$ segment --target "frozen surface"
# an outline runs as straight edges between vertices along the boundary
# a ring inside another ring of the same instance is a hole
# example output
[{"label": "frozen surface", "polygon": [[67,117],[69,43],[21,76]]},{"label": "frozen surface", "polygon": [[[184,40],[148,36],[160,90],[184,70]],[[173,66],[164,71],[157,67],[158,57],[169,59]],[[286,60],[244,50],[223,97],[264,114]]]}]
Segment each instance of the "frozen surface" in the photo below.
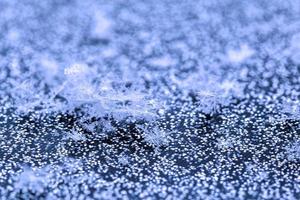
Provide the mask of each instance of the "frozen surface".
[{"label": "frozen surface", "polygon": [[205,199],[300,199],[300,0],[268,0],[246,1],[231,0],[191,1],[159,0],[143,1],[119,0],[115,1],[69,0],[0,0],[0,199]]}]

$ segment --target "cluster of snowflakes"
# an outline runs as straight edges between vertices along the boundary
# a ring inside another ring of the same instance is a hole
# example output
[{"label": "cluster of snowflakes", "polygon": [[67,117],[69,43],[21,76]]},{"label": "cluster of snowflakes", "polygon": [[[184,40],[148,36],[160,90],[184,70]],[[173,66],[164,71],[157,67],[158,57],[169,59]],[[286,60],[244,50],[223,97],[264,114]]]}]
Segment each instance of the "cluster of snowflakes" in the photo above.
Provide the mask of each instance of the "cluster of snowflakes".
[{"label": "cluster of snowflakes", "polygon": [[248,1],[228,0],[196,1],[152,0],[146,1],[122,0],[118,1],[44,0],[0,0],[0,199],[213,199],[300,199],[300,0],[270,1],[266,0]]}]

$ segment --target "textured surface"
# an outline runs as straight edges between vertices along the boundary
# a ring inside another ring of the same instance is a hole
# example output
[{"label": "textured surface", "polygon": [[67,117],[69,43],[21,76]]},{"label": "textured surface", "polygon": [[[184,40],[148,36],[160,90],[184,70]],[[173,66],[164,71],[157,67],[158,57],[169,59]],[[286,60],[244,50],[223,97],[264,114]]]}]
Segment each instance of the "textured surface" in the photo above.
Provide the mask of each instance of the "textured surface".
[{"label": "textured surface", "polygon": [[300,31],[300,0],[270,1],[266,0],[248,1],[227,0],[223,1],[128,1],[16,0],[0,0],[0,199],[300,199],[300,194]]}]

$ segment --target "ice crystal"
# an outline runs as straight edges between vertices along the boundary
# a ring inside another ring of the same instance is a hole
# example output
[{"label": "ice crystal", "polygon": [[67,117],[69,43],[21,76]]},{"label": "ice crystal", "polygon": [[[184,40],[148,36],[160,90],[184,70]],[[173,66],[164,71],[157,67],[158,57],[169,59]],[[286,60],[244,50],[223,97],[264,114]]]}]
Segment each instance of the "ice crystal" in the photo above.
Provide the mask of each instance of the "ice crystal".
[{"label": "ice crystal", "polygon": [[167,133],[156,126],[152,127],[147,127],[140,125],[139,128],[143,132],[144,140],[151,145],[152,145],[155,147],[159,147],[163,145],[166,145],[168,141],[168,137],[169,133]]}]

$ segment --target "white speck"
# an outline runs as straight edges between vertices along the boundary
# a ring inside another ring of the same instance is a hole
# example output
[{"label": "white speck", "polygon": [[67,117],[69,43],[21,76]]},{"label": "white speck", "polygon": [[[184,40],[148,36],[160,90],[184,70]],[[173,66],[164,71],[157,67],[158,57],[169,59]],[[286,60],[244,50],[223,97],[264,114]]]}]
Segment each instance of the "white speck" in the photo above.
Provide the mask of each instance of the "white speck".
[{"label": "white speck", "polygon": [[20,40],[21,36],[19,32],[17,31],[19,30],[15,30],[13,29],[9,31],[7,35],[7,39],[11,42],[14,43],[14,42],[18,42]]},{"label": "white speck", "polygon": [[228,51],[227,55],[230,62],[237,63],[239,63],[245,60],[250,57],[254,54],[254,50],[249,47],[250,46],[243,44],[245,45],[241,45],[239,49],[237,50],[232,49]]},{"label": "white speck", "polygon": [[168,56],[163,56],[165,57],[161,57],[153,58],[149,60],[149,64],[163,68],[166,68],[174,64],[174,61]]},{"label": "white speck", "polygon": [[56,63],[57,62],[49,58],[43,58],[42,60],[41,58],[41,63],[43,68],[45,71],[47,75],[52,75],[51,77],[58,74],[59,70],[59,65]]},{"label": "white speck", "polygon": [[108,35],[110,32],[112,24],[110,20],[105,16],[105,14],[100,11],[96,11],[94,15],[94,21],[95,23],[92,34],[98,37],[102,38],[108,36]]},{"label": "white speck", "polygon": [[86,72],[88,67],[86,65],[82,64],[75,64],[69,67],[64,69],[64,74],[67,75],[78,75],[82,73],[85,73]]},{"label": "white speck", "polygon": [[70,139],[76,141],[85,141],[86,139],[86,138],[82,133],[77,131],[73,129],[71,133],[67,133],[64,139]]}]

